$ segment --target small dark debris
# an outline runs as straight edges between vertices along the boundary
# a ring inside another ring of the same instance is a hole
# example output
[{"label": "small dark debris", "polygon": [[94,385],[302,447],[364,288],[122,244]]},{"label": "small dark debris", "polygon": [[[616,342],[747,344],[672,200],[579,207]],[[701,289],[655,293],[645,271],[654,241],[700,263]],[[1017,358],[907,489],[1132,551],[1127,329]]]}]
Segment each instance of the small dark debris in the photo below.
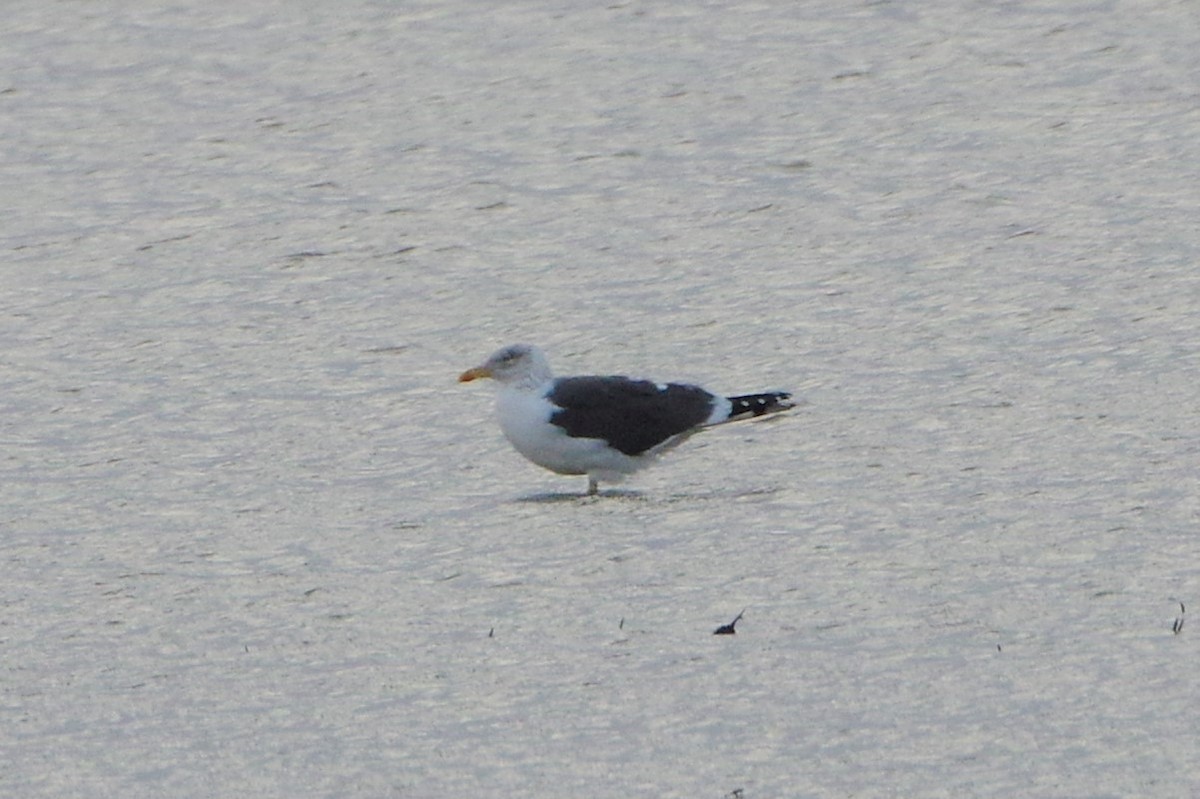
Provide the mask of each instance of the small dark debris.
[{"label": "small dark debris", "polygon": [[796,159],[779,164],[778,167],[785,171],[799,171],[811,168],[812,166],[812,162],[806,159]]},{"label": "small dark debris", "polygon": [[712,633],[715,635],[732,635],[736,633],[735,626],[743,617],[745,612],[745,608],[729,623],[719,627]]}]

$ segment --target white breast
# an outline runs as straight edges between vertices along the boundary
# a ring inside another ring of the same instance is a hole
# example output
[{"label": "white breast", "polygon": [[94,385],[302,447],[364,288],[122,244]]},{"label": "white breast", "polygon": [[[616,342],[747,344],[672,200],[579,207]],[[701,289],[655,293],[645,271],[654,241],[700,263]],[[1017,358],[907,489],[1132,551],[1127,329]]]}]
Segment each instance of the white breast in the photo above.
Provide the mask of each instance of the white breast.
[{"label": "white breast", "polygon": [[533,392],[504,387],[497,396],[497,415],[503,433],[517,451],[532,462],[557,473],[573,475],[599,473],[629,474],[644,464],[643,459],[627,456],[609,447],[603,440],[571,437],[549,420],[557,408],[543,396],[544,392]]}]

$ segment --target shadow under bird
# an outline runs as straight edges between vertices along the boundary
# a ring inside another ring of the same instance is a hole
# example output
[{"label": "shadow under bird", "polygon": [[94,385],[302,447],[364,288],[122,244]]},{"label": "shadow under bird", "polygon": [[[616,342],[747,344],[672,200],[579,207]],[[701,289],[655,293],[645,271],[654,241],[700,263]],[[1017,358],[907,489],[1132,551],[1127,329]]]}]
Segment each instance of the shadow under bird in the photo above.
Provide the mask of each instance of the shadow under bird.
[{"label": "shadow under bird", "polygon": [[788,392],[778,391],[723,397],[691,384],[661,383],[622,376],[579,376],[555,378],[543,351],[529,344],[515,344],[498,350],[480,365],[465,371],[459,377],[460,383],[488,377],[498,381],[497,414],[503,434],[520,454],[537,465],[563,475],[588,475],[588,495],[597,494],[599,481],[614,482],[652,463],[655,458],[701,430],[724,423],[776,413],[795,407]]}]

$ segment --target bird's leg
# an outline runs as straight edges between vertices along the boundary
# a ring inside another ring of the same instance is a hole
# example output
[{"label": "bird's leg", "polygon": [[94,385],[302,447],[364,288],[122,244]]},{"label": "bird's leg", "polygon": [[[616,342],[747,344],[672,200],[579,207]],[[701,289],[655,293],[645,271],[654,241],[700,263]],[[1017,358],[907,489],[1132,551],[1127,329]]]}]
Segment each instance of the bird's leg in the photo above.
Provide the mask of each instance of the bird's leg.
[{"label": "bird's leg", "polygon": [[587,496],[594,496],[598,494],[598,483],[596,479],[590,475],[588,477],[588,485]]}]

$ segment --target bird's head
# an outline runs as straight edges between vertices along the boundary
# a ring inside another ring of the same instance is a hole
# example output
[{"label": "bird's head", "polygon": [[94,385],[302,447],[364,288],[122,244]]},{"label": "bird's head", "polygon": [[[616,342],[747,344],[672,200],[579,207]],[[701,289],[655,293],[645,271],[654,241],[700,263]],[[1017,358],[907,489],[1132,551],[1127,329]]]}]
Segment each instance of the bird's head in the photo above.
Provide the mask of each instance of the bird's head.
[{"label": "bird's head", "polygon": [[515,344],[503,348],[494,353],[480,365],[467,370],[458,377],[459,382],[467,382],[482,378],[491,378],[505,385],[539,385],[552,378],[548,362],[541,350],[534,346],[526,344]]}]

